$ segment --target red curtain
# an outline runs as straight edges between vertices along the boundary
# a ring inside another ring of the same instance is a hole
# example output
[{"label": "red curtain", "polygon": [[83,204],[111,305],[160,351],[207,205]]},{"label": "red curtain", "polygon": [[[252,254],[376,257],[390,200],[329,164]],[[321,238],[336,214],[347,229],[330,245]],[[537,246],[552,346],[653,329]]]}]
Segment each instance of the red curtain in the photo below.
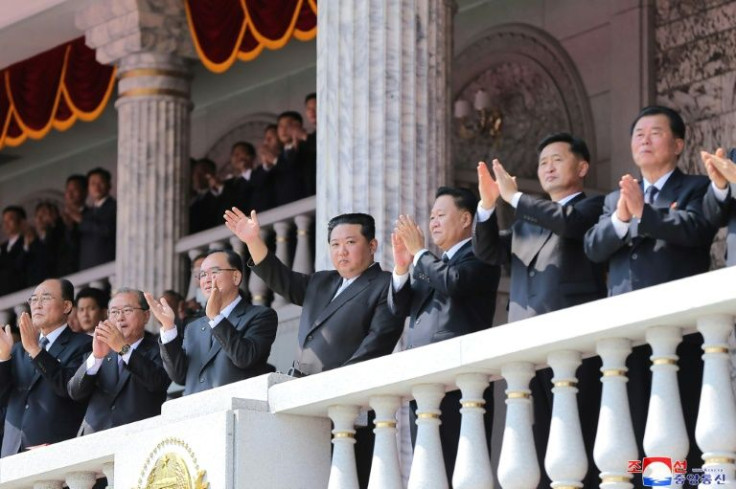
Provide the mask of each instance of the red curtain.
[{"label": "red curtain", "polygon": [[303,41],[312,40],[316,35],[317,9],[316,0],[187,0],[186,9],[191,35],[200,58],[204,65],[213,72],[221,73],[227,70],[236,60],[249,61],[258,56],[264,48],[275,50],[281,48],[293,37]]},{"label": "red curtain", "polygon": [[97,63],[93,50],[86,47],[82,37],[5,68],[0,73],[0,146],[17,146],[28,138],[37,139],[43,138],[52,128],[63,131],[69,128],[79,119],[90,121],[96,119],[104,109],[111,95],[115,79],[115,68]]}]

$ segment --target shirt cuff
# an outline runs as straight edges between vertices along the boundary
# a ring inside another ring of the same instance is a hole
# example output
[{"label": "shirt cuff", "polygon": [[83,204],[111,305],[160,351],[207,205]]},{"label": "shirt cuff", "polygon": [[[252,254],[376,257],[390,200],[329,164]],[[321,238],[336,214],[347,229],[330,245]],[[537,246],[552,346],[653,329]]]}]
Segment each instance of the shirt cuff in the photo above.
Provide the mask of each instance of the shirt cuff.
[{"label": "shirt cuff", "polygon": [[221,314],[217,314],[213,319],[209,321],[209,324],[211,328],[215,328],[225,317],[225,316]]},{"label": "shirt cuff", "polygon": [[713,190],[714,196],[715,196],[717,201],[721,202],[725,202],[728,197],[730,187],[727,185],[725,189],[719,189],[714,183],[711,184]]},{"label": "shirt cuff", "polygon": [[167,330],[162,328],[160,335],[160,339],[162,344],[166,344],[174,340],[178,335],[176,325],[172,328]]},{"label": "shirt cuff", "polygon": [[513,208],[517,208],[520,199],[524,193],[516,191],[512,197],[510,204]]},{"label": "shirt cuff", "polygon": [[484,209],[481,205],[479,201],[476,214],[476,222],[484,222],[488,220],[493,214],[495,210],[495,205],[489,209]]},{"label": "shirt cuff", "polygon": [[98,372],[104,360],[97,358],[91,353],[86,362],[86,375],[96,375]]},{"label": "shirt cuff", "polygon": [[422,255],[428,251],[426,248],[424,249],[422,249],[417,252],[413,259],[413,265],[416,266],[418,262]]},{"label": "shirt cuff", "polygon": [[630,222],[624,222],[620,220],[617,216],[615,211],[611,216],[612,224],[616,233],[619,238],[623,239],[629,231],[630,226]]},{"label": "shirt cuff", "polygon": [[393,271],[392,276],[392,283],[394,291],[398,291],[405,285],[409,278],[409,273],[407,273],[400,275]]}]

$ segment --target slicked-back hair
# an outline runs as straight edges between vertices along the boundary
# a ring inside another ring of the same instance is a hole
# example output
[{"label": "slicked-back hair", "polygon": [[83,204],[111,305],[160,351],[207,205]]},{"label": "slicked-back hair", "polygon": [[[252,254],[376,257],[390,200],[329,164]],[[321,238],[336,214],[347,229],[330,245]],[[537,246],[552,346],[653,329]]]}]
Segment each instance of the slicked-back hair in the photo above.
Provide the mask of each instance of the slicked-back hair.
[{"label": "slicked-back hair", "polygon": [[87,187],[87,178],[85,175],[77,174],[73,174],[66,178],[66,185],[67,185],[71,182],[78,182],[82,189],[86,191]]},{"label": "slicked-back hair", "polygon": [[636,124],[641,118],[650,116],[663,115],[667,117],[669,121],[669,125],[672,132],[675,137],[684,140],[686,133],[686,126],[681,116],[674,110],[668,107],[656,105],[652,105],[646,107],[641,110],[632,123],[630,130],[630,134],[633,135]]},{"label": "slicked-back hair", "polygon": [[55,210],[58,215],[58,207],[55,202],[45,201],[41,201],[36,205],[35,210],[36,214],[40,209],[48,209],[52,214]]},{"label": "slicked-back hair", "polygon": [[232,145],[231,152],[239,147],[243,149],[251,158],[255,158],[256,154],[255,147],[251,143],[244,141],[238,141]]},{"label": "slicked-back hair", "polygon": [[110,299],[110,295],[105,291],[101,289],[97,288],[89,287],[85,287],[77,293],[76,298],[76,303],[78,304],[80,299],[86,298],[90,298],[95,301],[95,302],[99,308],[104,309],[108,308],[108,303]]},{"label": "slicked-back hair", "polygon": [[209,256],[218,253],[225,253],[227,261],[229,266],[234,269],[242,273],[243,273],[243,261],[240,255],[234,251],[230,249],[215,249],[209,251],[206,256]]},{"label": "slicked-back hair", "polygon": [[14,213],[21,219],[26,219],[27,217],[26,213],[23,207],[15,205],[11,205],[6,207],[5,207],[2,212],[3,215],[9,212],[13,212]]},{"label": "slicked-back hair", "polygon": [[200,159],[195,161],[195,162],[193,166],[204,166],[206,170],[210,173],[216,173],[217,169],[216,163],[211,160],[208,158],[202,158]]},{"label": "slicked-back hair", "polygon": [[119,295],[124,294],[131,294],[135,295],[137,299],[142,310],[146,311],[149,310],[149,306],[142,291],[137,289],[126,287],[121,287],[115,291],[110,300]]},{"label": "slicked-back hair", "polygon": [[76,305],[74,295],[74,288],[71,282],[66,279],[63,278],[59,279],[51,279],[59,281],[61,292],[61,299],[64,301],[70,301],[74,307]]},{"label": "slicked-back hair", "polygon": [[558,133],[551,134],[542,139],[537,148],[538,156],[548,145],[559,142],[567,143],[570,147],[570,151],[579,159],[590,163],[590,153],[585,141],[566,132],[560,132]]},{"label": "slicked-back hair", "polygon": [[276,124],[269,124],[265,127],[264,132],[264,134],[271,130],[275,132],[279,131],[278,130],[278,128]]},{"label": "slicked-back hair", "polygon": [[97,167],[87,172],[87,181],[94,175],[98,175],[104,179],[109,186],[112,180],[112,176],[109,171],[101,167]]},{"label": "slicked-back hair", "polygon": [[328,243],[329,243],[333,229],[339,225],[344,224],[355,224],[361,226],[361,233],[369,242],[375,239],[375,220],[371,215],[363,213],[346,213],[333,217],[328,223]]},{"label": "slicked-back hair", "polygon": [[435,196],[435,199],[447,195],[451,197],[458,209],[468,211],[474,217],[478,204],[478,200],[470,190],[465,188],[445,187],[443,186],[438,189]]},{"label": "slicked-back hair", "polygon": [[296,121],[300,124],[303,124],[303,119],[300,113],[295,111],[287,111],[280,113],[277,119],[278,120],[280,120],[284,118],[288,118],[292,119]]},{"label": "slicked-back hair", "polygon": [[306,95],[304,103],[306,104],[308,102],[313,99],[316,100],[317,98],[317,94],[314,92],[313,92]]}]

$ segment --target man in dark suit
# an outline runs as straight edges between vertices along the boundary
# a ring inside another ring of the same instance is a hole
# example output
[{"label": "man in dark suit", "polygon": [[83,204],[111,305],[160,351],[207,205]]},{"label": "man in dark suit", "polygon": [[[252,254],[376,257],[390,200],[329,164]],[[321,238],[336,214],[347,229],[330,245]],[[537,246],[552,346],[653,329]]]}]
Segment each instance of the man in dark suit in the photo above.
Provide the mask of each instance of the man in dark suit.
[{"label": "man in dark suit", "polygon": [[217,215],[218,223],[221,223],[221,216],[224,211],[233,207],[250,210],[263,211],[273,207],[273,196],[271,190],[271,184],[274,174],[264,169],[262,165],[257,164],[256,148],[248,142],[240,141],[233,145],[231,152],[230,162],[234,172],[233,177],[225,181],[221,198],[222,204],[220,211]]},{"label": "man in dark suit", "polygon": [[36,207],[34,216],[35,232],[27,233],[25,246],[27,250],[26,271],[27,285],[36,285],[47,278],[60,276],[58,272],[59,268],[59,257],[64,256],[65,252],[62,248],[65,246],[65,230],[55,203],[47,202],[40,202]]},{"label": "man in dark suit", "polygon": [[172,381],[185,386],[184,395],[202,391],[273,371],[267,360],[275,337],[278,320],[275,312],[270,308],[252,305],[240,296],[238,288],[243,278],[242,261],[239,255],[231,250],[212,250],[202,263],[200,274],[200,285],[207,299],[206,316],[189,324],[185,329],[182,337],[176,326],[176,313],[163,298],[157,302],[149,292],[145,294],[148,304],[157,320],[162,324],[160,345],[164,366]]},{"label": "man in dark suit", "polygon": [[102,168],[96,168],[87,173],[89,195],[93,200],[93,206],[84,208],[79,225],[80,241],[80,269],[84,269],[109,262],[115,260],[116,230],[116,200],[110,196],[111,182],[111,173]]},{"label": "man in dark suit", "polygon": [[75,400],[89,402],[79,434],[84,435],[158,415],[165,400],[170,380],[163,366],[157,342],[154,336],[144,330],[150,316],[149,307],[142,292],[134,289],[120,288],[109,302],[109,319],[99,323],[95,330],[91,354],[79,368],[67,386],[70,397]]},{"label": "man in dark suit", "polygon": [[68,382],[91,350],[91,336],[72,332],[67,325],[67,318],[73,307],[74,291],[71,283],[63,279],[49,279],[37,286],[29,301],[33,318],[24,312],[19,319],[21,342],[14,345],[9,326],[0,334],[0,399],[7,400],[7,408],[4,437],[0,456],[12,455],[32,447],[61,441],[74,437],[77,433],[86,408],[86,403],[79,403],[69,397],[66,387]]},{"label": "man in dark suit", "polygon": [[80,239],[79,228],[83,213],[86,207],[87,192],[88,188],[87,179],[84,175],[75,174],[68,177],[66,183],[64,197],[64,207],[61,212],[61,216],[65,229],[64,244],[58,260],[58,272],[60,276],[69,274],[79,270]]},{"label": "man in dark suit", "polygon": [[726,241],[726,266],[733,266],[736,262],[736,148],[730,149],[727,155],[724,149],[720,148],[713,154],[701,150],[701,156],[711,182],[703,201],[703,209],[705,217],[716,228],[727,226],[728,230]]},{"label": "man in dark suit", "polygon": [[328,238],[334,271],[322,271],[307,275],[291,271],[270,252],[259,234],[260,229],[255,211],[249,218],[237,209],[226,213],[226,223],[229,229],[247,245],[253,262],[251,268],[273,290],[295,304],[303,306],[299,327],[297,350],[291,373],[297,376],[312,374],[391,353],[400,336],[403,321],[391,313],[386,302],[386,295],[391,276],[372,260],[377,246],[374,219],[365,213],[345,214],[332,218],[328,224]]},{"label": "man in dark suit", "polygon": [[189,233],[196,233],[220,224],[223,208],[220,197],[223,187],[216,176],[217,171],[216,163],[206,158],[198,160],[192,160],[191,171],[191,180],[192,196],[189,207]]},{"label": "man in dark suit", "polygon": [[[479,190],[481,199],[478,207],[473,245],[476,255],[482,260],[495,265],[511,265],[511,278],[508,321],[512,322],[606,297],[604,267],[588,260],[584,252],[583,241],[586,231],[596,223],[602,211],[603,196],[587,197],[583,191],[585,177],[589,170],[590,155],[585,142],[567,133],[557,133],[544,138],[537,148],[539,159],[537,174],[542,188],[552,200],[541,199],[519,191],[515,181],[497,159],[492,163],[496,181],[492,179],[484,162],[478,165]],[[598,475],[592,457],[600,398],[599,358],[585,359],[584,366],[578,371],[579,405],[583,432],[589,455],[589,475],[585,487],[597,485]],[[539,487],[550,487],[543,465],[549,433],[552,407],[552,369],[542,369],[530,384],[533,399],[535,443],[542,476]],[[515,209],[515,219],[509,231],[500,231],[494,207],[499,196]]]},{"label": "man in dark suit", "polygon": [[[430,217],[429,228],[433,243],[444,253],[438,258],[426,248],[424,235],[412,218],[400,215],[392,239],[395,266],[392,284],[388,292],[388,305],[398,317],[411,317],[405,348],[414,348],[492,327],[495,305],[495,298],[500,276],[500,267],[481,262],[473,253],[471,240],[474,214],[478,201],[469,190],[441,187],[436,194],[436,198]],[[448,479],[452,480],[460,429],[459,390],[447,394],[441,403],[442,419],[440,434]],[[486,422],[489,434],[493,411],[491,388],[486,395]],[[414,436],[416,427],[413,418],[411,425]]]},{"label": "man in dark suit", "polygon": [[274,162],[267,163],[274,166],[269,170],[273,173],[273,181],[275,196],[275,205],[279,206],[314,194],[316,186],[316,155],[305,142],[302,138],[306,139],[306,135],[303,129],[303,120],[300,114],[294,111],[285,111],[278,116],[277,133],[282,146],[282,150]]},{"label": "man in dark suit", "polygon": [[19,290],[25,286],[25,274],[27,262],[27,253],[24,247],[24,231],[27,226],[25,209],[18,206],[8,206],[3,210],[2,217],[3,232],[8,239],[0,245],[0,296]]},{"label": "man in dark suit", "polygon": [[[708,179],[703,176],[686,175],[677,168],[677,161],[684,148],[685,124],[677,112],[666,107],[648,106],[640,112],[632,124],[631,135],[632,156],[643,177],[641,182],[625,174],[619,184],[620,189],[606,196],[603,213],[598,223],[587,232],[585,239],[585,252],[595,262],[609,262],[608,295],[615,295],[709,271],[710,246],[716,229],[703,216],[702,202],[708,186]],[[679,362],[679,381],[683,410],[690,440],[694,440],[694,430],[699,398],[688,393],[699,392],[702,380],[701,339],[699,334],[686,335],[678,348]],[[634,429],[641,454],[651,384],[649,346],[635,347],[627,362],[629,382],[628,386]],[[700,462],[700,453],[695,443],[691,443],[687,463],[697,467]]]}]

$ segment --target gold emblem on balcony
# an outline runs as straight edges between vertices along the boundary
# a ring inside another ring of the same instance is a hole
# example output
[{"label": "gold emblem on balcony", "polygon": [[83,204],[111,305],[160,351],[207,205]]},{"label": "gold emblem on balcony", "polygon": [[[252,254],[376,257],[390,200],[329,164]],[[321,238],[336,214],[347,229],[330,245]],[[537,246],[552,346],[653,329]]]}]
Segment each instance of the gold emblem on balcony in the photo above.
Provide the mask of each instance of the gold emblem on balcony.
[{"label": "gold emblem on balcony", "polygon": [[196,457],[190,446],[178,438],[166,438],[156,445],[149,455],[141,472],[136,489],[210,489],[209,482],[205,482],[206,471],[200,469],[197,463]]}]

